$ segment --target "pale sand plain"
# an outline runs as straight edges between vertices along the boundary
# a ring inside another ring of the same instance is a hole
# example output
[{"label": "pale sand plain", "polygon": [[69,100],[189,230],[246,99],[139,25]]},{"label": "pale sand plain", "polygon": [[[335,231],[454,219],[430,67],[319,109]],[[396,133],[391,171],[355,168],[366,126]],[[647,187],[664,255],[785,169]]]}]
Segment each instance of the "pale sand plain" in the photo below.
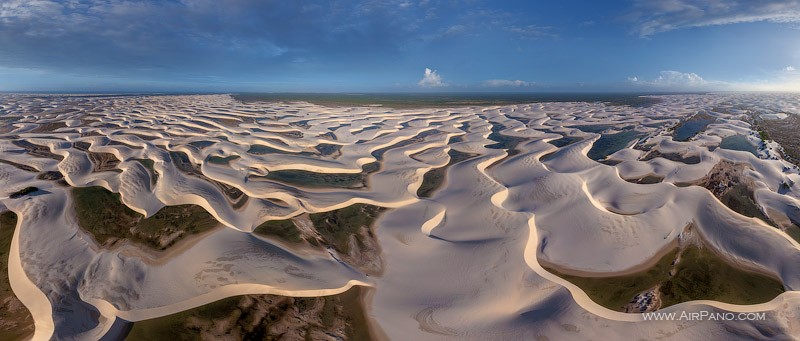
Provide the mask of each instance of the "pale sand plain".
[{"label": "pale sand plain", "polygon": [[[374,287],[366,308],[377,329],[391,339],[441,339],[449,336],[465,339],[745,339],[800,335],[800,245],[782,230],[728,209],[707,188],[686,185],[699,182],[722,160],[745,165],[758,207],[773,221],[800,221],[799,169],[780,158],[780,145],[762,144],[758,154],[717,148],[722,138],[742,133],[755,143],[761,143],[748,121],[754,113],[776,115],[797,110],[800,99],[794,95],[661,95],[661,102],[647,107],[610,106],[603,103],[570,102],[481,107],[394,110],[380,107],[330,108],[307,103],[240,103],[228,95],[99,97],[2,95],[0,105],[8,120],[0,138],[0,204],[20,217],[11,248],[8,274],[14,292],[35,317],[35,339],[100,339],[121,319],[132,322],[169,315],[234,295],[253,294],[316,296],[339,294],[354,285]],[[662,309],[666,311],[766,312],[764,321],[644,321],[642,315],[616,312],[599,305],[577,286],[545,270],[541,265],[591,277],[629,273],[649,266],[675,244],[690,223],[707,246],[733,264],[779,279],[787,291],[764,304],[736,305],[712,301],[691,301]],[[192,204],[201,206],[224,226],[180,242],[177,249],[154,255],[130,245],[103,249],[77,222],[70,187],[101,186],[119,195],[125,205],[148,217],[165,206]],[[343,208],[359,202],[388,208],[372,227],[381,249],[382,273],[373,277],[342,260],[334,249],[299,247],[251,233],[262,222]],[[362,175],[367,186],[316,186],[270,178],[270,172],[295,170],[314,173]],[[416,197],[426,171],[448,164],[450,149],[475,156],[449,166],[442,186],[427,199]],[[685,142],[674,140],[669,128],[699,112],[717,119]],[[587,156],[603,137],[627,130],[638,136],[603,159],[593,160]],[[97,171],[90,153],[110,153],[118,160],[117,171]],[[224,188],[237,188],[250,199],[236,208]],[[66,184],[37,178],[39,173],[60,171]],[[40,190],[32,195],[10,200],[9,195],[31,185]],[[651,175],[664,179],[656,184],[638,184],[631,181]],[[175,153],[183,153],[194,171],[179,168]],[[340,146],[337,153],[320,153],[319,145]],[[566,137],[578,141],[558,147],[552,142]],[[380,167],[368,173],[361,168],[378,160]],[[157,179],[143,163],[136,160],[151,160]],[[652,151],[671,157],[644,158]],[[88,150],[75,149],[77,142],[89,143]],[[229,158],[228,163],[210,162],[212,157]],[[517,141],[504,146],[501,138]]]}]

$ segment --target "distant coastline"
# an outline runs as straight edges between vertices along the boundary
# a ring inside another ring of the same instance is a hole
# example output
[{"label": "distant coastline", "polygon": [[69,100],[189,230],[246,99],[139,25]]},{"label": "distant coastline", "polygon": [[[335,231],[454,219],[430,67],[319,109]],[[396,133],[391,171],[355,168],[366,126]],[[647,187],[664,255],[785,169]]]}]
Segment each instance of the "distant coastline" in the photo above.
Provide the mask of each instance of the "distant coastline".
[{"label": "distant coastline", "polygon": [[470,93],[461,93],[239,93],[233,94],[234,98],[245,103],[257,102],[261,101],[270,102],[280,101],[291,102],[303,101],[326,106],[375,106],[406,109],[440,107],[503,105],[543,102],[604,102],[614,105],[628,105],[636,107],[646,107],[660,102],[660,99],[646,96],[654,96],[658,94],[646,93]]}]

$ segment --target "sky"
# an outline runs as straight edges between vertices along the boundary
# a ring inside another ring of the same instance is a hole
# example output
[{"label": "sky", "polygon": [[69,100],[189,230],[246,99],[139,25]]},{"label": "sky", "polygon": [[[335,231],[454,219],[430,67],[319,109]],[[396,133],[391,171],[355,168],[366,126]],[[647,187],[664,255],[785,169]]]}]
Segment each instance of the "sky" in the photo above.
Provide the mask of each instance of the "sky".
[{"label": "sky", "polygon": [[748,0],[632,0],[610,1],[373,0],[367,1],[199,0],[141,1],[133,0],[0,0],[0,91],[163,92],[636,92],[715,91],[800,91],[800,1]]}]

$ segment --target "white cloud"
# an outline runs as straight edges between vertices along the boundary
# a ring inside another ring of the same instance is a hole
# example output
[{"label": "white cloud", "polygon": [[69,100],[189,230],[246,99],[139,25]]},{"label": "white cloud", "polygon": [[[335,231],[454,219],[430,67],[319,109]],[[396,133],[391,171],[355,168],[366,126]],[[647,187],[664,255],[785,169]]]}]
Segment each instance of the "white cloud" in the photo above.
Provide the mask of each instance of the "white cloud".
[{"label": "white cloud", "polygon": [[665,1],[635,0],[634,9],[627,17],[635,22],[636,30],[641,37],[647,37],[659,33],[685,28],[765,21],[779,23],[800,23],[800,1],[772,0],[752,0],[745,1],[723,0],[673,0]]},{"label": "white cloud", "polygon": [[429,68],[425,68],[424,76],[418,83],[419,86],[424,87],[442,87],[448,84],[444,83],[442,78],[436,71]]},{"label": "white cloud", "polygon": [[653,82],[658,85],[673,86],[684,86],[695,87],[705,85],[710,83],[698,75],[694,73],[685,73],[677,71],[661,71],[660,74]]},{"label": "white cloud", "polygon": [[638,77],[628,77],[628,81],[634,85],[673,91],[678,90],[720,90],[728,85],[726,82],[710,81],[706,80],[697,74],[677,71],[667,70],[669,71],[661,71],[657,77],[651,80],[642,79]]},{"label": "white cloud", "polygon": [[[675,71],[661,71],[657,77],[653,79],[647,80],[640,77],[629,77],[628,82],[636,88],[642,88],[659,91],[784,91],[797,92],[800,88],[800,75],[793,72],[776,72],[768,79],[741,81],[733,82],[729,81],[709,80],[702,77],[695,73],[690,73]],[[791,67],[787,67],[782,70],[786,70]]]},{"label": "white cloud", "polygon": [[735,81],[726,81],[706,79],[695,73],[691,72],[669,71],[661,71],[656,78],[646,79],[636,76],[628,77],[628,83],[635,88],[659,91],[781,91],[796,92],[800,91],[800,73],[796,72],[792,65],[781,69],[776,69],[769,73],[766,78]]},{"label": "white cloud", "polygon": [[495,79],[490,80],[483,81],[483,85],[487,87],[527,87],[533,85],[533,83],[521,80],[513,80]]}]

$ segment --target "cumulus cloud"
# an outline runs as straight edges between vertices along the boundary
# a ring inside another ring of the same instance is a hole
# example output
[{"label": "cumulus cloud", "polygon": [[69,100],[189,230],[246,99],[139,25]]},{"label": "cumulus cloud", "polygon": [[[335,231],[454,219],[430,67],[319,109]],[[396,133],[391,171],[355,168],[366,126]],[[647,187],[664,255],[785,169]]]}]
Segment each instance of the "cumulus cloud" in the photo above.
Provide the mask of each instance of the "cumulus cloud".
[{"label": "cumulus cloud", "polygon": [[657,77],[652,79],[644,79],[641,77],[627,77],[628,81],[634,88],[658,91],[788,91],[797,92],[800,87],[800,76],[795,72],[793,67],[789,66],[780,70],[780,72],[776,69],[772,72],[769,78],[735,82],[727,81],[705,79],[697,74],[677,71],[661,71]]},{"label": "cumulus cloud", "polygon": [[495,79],[490,80],[483,81],[483,85],[487,87],[527,87],[532,85],[533,83],[521,80],[513,80]]},{"label": "cumulus cloud", "polygon": [[661,71],[656,78],[649,80],[642,79],[636,76],[628,77],[628,81],[633,84],[639,86],[643,86],[665,90],[708,90],[712,89],[719,90],[728,86],[728,83],[716,81],[709,81],[694,73],[669,70],[665,71]]},{"label": "cumulus cloud", "polygon": [[442,78],[436,71],[429,68],[425,68],[424,74],[422,79],[418,83],[419,86],[424,87],[441,87],[446,86]]},{"label": "cumulus cloud", "polygon": [[765,21],[780,23],[800,23],[800,1],[770,0],[749,1],[719,0],[677,0],[663,1],[635,0],[633,10],[626,16],[634,22],[637,33],[642,37],[646,37],[659,33],[685,28]]},{"label": "cumulus cloud", "polygon": [[659,76],[653,82],[658,85],[675,86],[686,86],[693,87],[705,85],[710,83],[695,73],[687,73],[676,71],[661,71]]}]

